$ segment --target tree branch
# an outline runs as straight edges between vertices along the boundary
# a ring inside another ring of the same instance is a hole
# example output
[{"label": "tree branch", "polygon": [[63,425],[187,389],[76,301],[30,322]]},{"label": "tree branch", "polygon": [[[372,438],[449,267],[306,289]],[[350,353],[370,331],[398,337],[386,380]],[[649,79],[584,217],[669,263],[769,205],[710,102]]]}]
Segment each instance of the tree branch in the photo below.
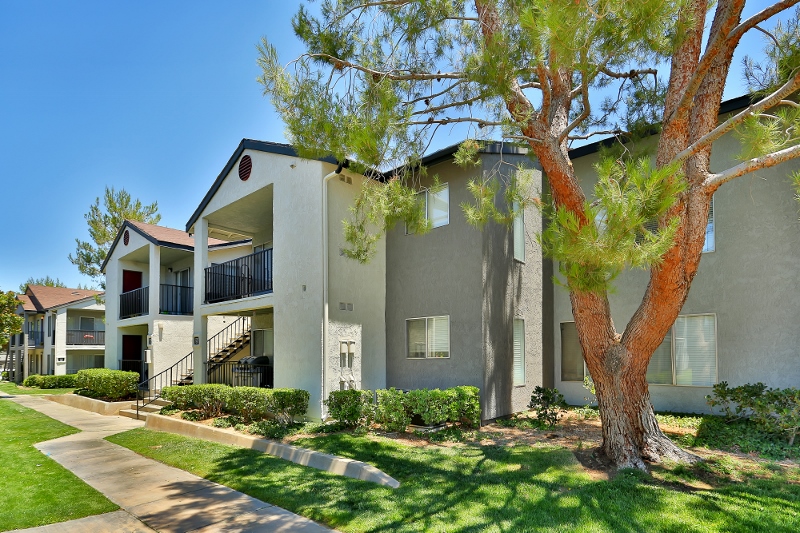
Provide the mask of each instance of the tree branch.
[{"label": "tree branch", "polygon": [[396,81],[423,80],[462,79],[466,79],[466,74],[457,72],[451,73],[422,73],[400,74],[393,73],[394,71],[380,71],[372,69],[347,61],[337,58],[328,54],[318,53],[313,54],[304,54],[305,57],[324,59],[332,64],[333,68],[340,69],[348,68],[369,74],[375,78],[384,78]]},{"label": "tree branch", "polygon": [[566,139],[570,132],[574,129],[587,118],[591,115],[591,109],[589,100],[588,81],[585,75],[581,74],[581,81],[580,92],[582,96],[583,104],[583,110],[574,120],[569,123],[563,131],[559,134],[558,139],[559,144],[565,139]]},{"label": "tree branch", "polygon": [[642,75],[649,75],[647,74],[657,75],[658,71],[655,69],[638,69],[640,70],[633,69],[628,72],[616,72],[606,68],[607,67],[600,67],[598,71],[610,77],[620,79],[625,78],[632,79],[640,77]]},{"label": "tree branch", "polygon": [[723,172],[715,174],[709,174],[702,185],[712,191],[713,191],[723,184],[736,178],[756,170],[767,168],[771,167],[800,156],[800,145],[795,145],[788,148],[743,162]]},{"label": "tree branch", "polygon": [[443,104],[438,106],[417,111],[413,112],[411,116],[421,115],[451,108],[455,107],[464,106],[476,101],[481,100],[485,97],[482,96],[478,96],[464,100],[445,104]]},{"label": "tree branch", "polygon": [[691,145],[676,155],[672,160],[672,162],[682,161],[715,141],[754,114],[783,102],[782,98],[792,93],[800,87],[800,71],[793,78],[772,94],[766,98],[756,103],[751,105],[736,115],[730,118],[696,141]]},{"label": "tree branch", "polygon": [[422,101],[428,100],[432,100],[449,92],[456,88],[459,85],[466,83],[468,81],[461,79],[450,85],[440,92],[433,94],[417,98],[404,102],[405,105],[410,105]]},{"label": "tree branch", "polygon": [[477,118],[467,117],[452,118],[448,117],[441,119],[435,119],[431,117],[424,121],[410,121],[405,124],[410,125],[423,125],[438,124],[443,125],[466,122],[479,124],[480,127],[493,126],[503,126],[503,122],[495,122]]},{"label": "tree branch", "polygon": [[601,130],[592,132],[585,135],[571,135],[566,138],[569,140],[583,140],[588,139],[596,135],[612,135],[616,136],[629,134],[628,133],[618,129],[614,130]]},{"label": "tree branch", "polygon": [[766,20],[774,15],[791,7],[798,3],[800,0],[784,0],[774,4],[767,8],[755,14],[737,26],[728,34],[728,38],[737,43],[746,32],[755,27],[760,23]]}]

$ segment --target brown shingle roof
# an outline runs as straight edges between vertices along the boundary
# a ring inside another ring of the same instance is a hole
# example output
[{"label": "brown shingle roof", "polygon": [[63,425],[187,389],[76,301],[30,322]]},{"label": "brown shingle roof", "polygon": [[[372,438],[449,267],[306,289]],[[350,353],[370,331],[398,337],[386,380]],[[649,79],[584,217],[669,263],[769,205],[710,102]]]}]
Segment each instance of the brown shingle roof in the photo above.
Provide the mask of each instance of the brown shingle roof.
[{"label": "brown shingle roof", "polygon": [[[132,220],[126,221],[151,237],[160,242],[173,244],[181,246],[187,246],[194,247],[194,237],[184,231],[176,229],[154,225]],[[226,244],[226,241],[213,238],[208,238],[208,245],[211,246],[222,244]]]},{"label": "brown shingle roof", "polygon": [[[102,292],[98,291],[36,285],[29,285],[25,295],[19,295],[18,299],[23,302],[23,309],[28,310],[42,312],[49,309],[102,294]],[[32,308],[27,308],[24,299],[26,299],[32,304]]]},{"label": "brown shingle roof", "polygon": [[16,298],[22,305],[24,311],[35,311],[37,310],[35,305],[27,295],[23,294],[17,294]]}]

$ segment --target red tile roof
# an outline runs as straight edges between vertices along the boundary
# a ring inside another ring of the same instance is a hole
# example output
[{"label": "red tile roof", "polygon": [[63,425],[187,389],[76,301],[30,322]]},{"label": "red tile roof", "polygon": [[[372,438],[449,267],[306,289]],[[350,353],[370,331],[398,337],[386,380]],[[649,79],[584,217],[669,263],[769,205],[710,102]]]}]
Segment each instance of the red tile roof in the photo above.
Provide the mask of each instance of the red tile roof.
[{"label": "red tile roof", "polygon": [[17,299],[23,303],[23,309],[27,311],[32,311],[43,312],[49,309],[95,296],[103,293],[99,291],[35,285],[29,285],[25,295],[18,295]]}]

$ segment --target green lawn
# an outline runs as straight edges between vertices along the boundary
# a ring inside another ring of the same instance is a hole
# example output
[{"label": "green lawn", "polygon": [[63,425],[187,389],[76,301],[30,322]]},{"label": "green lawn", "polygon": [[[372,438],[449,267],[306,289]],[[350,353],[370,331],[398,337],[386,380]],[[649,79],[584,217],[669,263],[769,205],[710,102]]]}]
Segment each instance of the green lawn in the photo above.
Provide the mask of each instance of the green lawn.
[{"label": "green lawn", "polygon": [[76,389],[72,388],[45,389],[26,387],[22,387],[10,382],[2,382],[0,385],[0,392],[12,395],[32,395],[55,394],[66,394],[71,393]]},{"label": "green lawn", "polygon": [[228,486],[343,531],[570,531],[595,532],[642,531],[744,531],[795,532],[800,530],[800,468],[739,460],[724,455],[692,468],[677,466],[656,469],[653,476],[631,471],[623,472],[610,481],[592,479],[568,449],[549,445],[527,446],[411,446],[380,437],[337,434],[301,439],[294,444],[371,463],[402,482],[399,489],[392,489],[299,466],[254,451],[143,429],[138,429],[107,438],[139,453]]},{"label": "green lawn", "polygon": [[69,520],[116,510],[118,507],[63,467],[33,447],[35,443],[77,433],[76,429],[8,400],[0,400],[0,531],[37,526]]}]

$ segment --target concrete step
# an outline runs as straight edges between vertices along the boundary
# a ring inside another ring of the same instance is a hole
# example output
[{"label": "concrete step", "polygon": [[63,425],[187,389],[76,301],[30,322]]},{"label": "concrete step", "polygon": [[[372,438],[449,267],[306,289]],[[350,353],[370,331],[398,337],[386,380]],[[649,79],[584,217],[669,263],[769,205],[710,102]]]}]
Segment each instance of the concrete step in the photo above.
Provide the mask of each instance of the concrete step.
[{"label": "concrete step", "polygon": [[172,404],[172,402],[163,398],[158,398],[152,399],[148,397],[149,398],[144,398],[144,402],[151,405],[155,405],[161,407],[167,406]]},{"label": "concrete step", "polygon": [[131,409],[119,410],[119,415],[137,420],[146,420],[147,416],[147,412],[139,412],[137,417],[137,412],[135,408]]}]

